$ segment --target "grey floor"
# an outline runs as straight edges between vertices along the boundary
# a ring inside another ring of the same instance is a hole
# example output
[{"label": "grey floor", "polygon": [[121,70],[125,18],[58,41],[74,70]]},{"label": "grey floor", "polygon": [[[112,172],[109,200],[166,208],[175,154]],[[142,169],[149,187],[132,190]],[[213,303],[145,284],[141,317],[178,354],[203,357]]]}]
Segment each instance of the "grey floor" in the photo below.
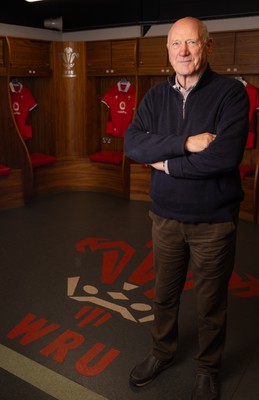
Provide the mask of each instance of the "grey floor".
[{"label": "grey floor", "polygon": [[[180,344],[175,365],[161,374],[151,383],[142,389],[132,388],[127,381],[131,368],[145,356],[150,346],[151,311],[153,286],[150,221],[148,215],[149,203],[122,199],[98,193],[80,193],[57,194],[33,200],[29,205],[0,212],[1,311],[0,332],[0,400],[138,400],[189,400],[195,375],[194,357],[197,347],[195,303],[191,274],[188,275],[181,303],[180,322]],[[259,317],[259,225],[240,220],[238,231],[238,242],[235,268],[229,287],[228,335],[221,374],[222,400],[259,400]]]}]

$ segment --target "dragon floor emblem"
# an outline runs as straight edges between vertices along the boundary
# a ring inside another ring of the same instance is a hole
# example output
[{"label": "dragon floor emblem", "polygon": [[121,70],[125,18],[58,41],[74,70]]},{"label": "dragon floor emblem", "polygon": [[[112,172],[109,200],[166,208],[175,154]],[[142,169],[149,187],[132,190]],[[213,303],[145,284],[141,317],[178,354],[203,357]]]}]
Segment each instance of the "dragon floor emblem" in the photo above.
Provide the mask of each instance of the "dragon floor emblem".
[{"label": "dragon floor emblem", "polygon": [[[110,241],[107,239],[90,237],[82,240],[76,244],[77,252],[89,254],[89,252],[94,252],[95,260],[92,266],[88,265],[84,271],[82,276],[70,276],[67,280],[67,296],[72,300],[83,303],[90,303],[91,307],[87,306],[82,309],[76,318],[87,312],[93,313],[85,318],[86,321],[100,313],[107,312],[101,321],[108,320],[112,314],[116,313],[125,319],[137,323],[151,322],[154,318],[152,311],[152,300],[154,296],[154,275],[153,262],[152,241],[146,242],[147,253],[144,258],[136,268],[132,271],[132,266],[131,262],[136,252],[134,248],[122,241]],[[229,285],[229,289],[232,295],[245,298],[250,297],[259,296],[259,279],[244,273],[242,277],[235,272],[233,272]],[[194,289],[194,284],[191,269],[189,269],[187,273],[184,289],[186,291]],[[116,288],[118,290],[114,290],[113,283]],[[95,307],[95,311],[91,310]]]},{"label": "dragon floor emblem", "polygon": [[[153,317],[151,301],[151,297],[153,297],[153,289],[148,288],[143,294],[143,284],[153,283],[154,276],[153,269],[152,255],[149,253],[145,260],[134,272],[130,271],[126,280],[120,276],[125,273],[129,267],[128,264],[135,252],[133,248],[124,242],[110,242],[105,239],[87,238],[76,245],[77,251],[82,252],[99,250],[103,251],[102,258],[102,264],[99,270],[101,273],[101,282],[99,286],[86,282],[82,283],[82,277],[78,276],[69,277],[67,287],[67,295],[72,299],[79,302],[90,303],[94,305],[117,313],[127,320],[142,323],[152,321]],[[119,286],[120,290],[111,290],[111,286],[116,280],[116,286]],[[148,242],[147,247],[151,247]],[[141,301],[136,301],[136,299],[141,299]]]}]

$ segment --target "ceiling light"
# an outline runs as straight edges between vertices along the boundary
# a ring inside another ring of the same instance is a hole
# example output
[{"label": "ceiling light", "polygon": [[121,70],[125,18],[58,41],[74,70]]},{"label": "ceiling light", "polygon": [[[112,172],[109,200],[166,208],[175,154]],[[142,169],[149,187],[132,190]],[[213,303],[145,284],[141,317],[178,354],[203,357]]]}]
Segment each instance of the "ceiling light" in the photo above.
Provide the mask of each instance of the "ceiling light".
[{"label": "ceiling light", "polygon": [[27,2],[33,2],[42,1],[44,0],[24,0]]}]

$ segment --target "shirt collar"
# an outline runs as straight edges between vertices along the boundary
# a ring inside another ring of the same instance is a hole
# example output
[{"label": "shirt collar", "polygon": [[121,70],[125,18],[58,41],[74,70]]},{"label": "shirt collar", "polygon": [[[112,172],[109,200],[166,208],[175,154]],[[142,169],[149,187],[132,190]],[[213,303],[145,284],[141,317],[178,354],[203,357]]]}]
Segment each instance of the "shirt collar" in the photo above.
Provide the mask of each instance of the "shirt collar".
[{"label": "shirt collar", "polygon": [[188,88],[189,89],[184,89],[180,84],[177,79],[177,77],[175,74],[175,81],[174,88],[183,93],[189,94],[192,89],[197,85],[199,78],[196,83]]},{"label": "shirt collar", "polygon": [[184,89],[180,84],[177,79],[177,75],[175,73],[175,84],[173,86],[174,88],[183,93],[187,94],[191,93],[190,92],[198,83],[206,68],[202,70],[195,84],[191,86],[187,89]]}]

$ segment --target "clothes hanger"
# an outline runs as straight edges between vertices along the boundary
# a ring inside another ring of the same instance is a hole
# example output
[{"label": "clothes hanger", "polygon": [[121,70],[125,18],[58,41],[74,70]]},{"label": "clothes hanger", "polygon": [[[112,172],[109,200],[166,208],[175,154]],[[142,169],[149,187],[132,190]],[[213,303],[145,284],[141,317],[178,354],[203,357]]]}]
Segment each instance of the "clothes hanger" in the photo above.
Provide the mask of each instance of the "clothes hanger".
[{"label": "clothes hanger", "polygon": [[246,87],[247,83],[243,77],[241,76],[237,76],[234,78],[240,81],[241,81]]},{"label": "clothes hanger", "polygon": [[120,83],[127,84],[128,82],[127,78],[124,76],[120,79]]}]

